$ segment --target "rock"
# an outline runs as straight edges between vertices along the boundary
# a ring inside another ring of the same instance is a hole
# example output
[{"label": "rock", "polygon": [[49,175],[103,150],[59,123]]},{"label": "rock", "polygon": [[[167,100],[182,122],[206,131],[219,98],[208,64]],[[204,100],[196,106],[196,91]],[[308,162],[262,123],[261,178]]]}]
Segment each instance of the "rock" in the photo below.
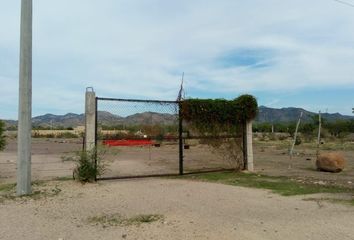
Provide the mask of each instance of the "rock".
[{"label": "rock", "polygon": [[318,182],[314,182],[315,184],[322,185],[326,185],[326,182],[322,181],[316,181]]},{"label": "rock", "polygon": [[343,156],[341,154],[337,153],[325,153],[327,154],[322,154],[317,158],[316,163],[317,169],[323,171],[329,172],[333,172],[335,173],[340,172],[344,169],[345,165],[345,160]]}]

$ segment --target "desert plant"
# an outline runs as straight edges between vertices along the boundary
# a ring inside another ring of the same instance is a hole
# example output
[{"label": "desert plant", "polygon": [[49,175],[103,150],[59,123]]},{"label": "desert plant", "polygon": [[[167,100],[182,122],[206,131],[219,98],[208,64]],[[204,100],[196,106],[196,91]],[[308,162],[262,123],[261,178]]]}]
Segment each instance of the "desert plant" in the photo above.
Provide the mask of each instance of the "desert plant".
[{"label": "desert plant", "polygon": [[80,137],[76,134],[68,131],[64,132],[63,132],[56,135],[56,138],[76,138]]},{"label": "desert plant", "polygon": [[6,143],[6,141],[4,133],[5,129],[5,125],[3,121],[0,121],[0,151],[4,150]]},{"label": "desert plant", "polygon": [[300,145],[302,142],[301,138],[299,136],[296,138],[295,145]]},{"label": "desert plant", "polygon": [[36,130],[36,131],[33,132],[32,135],[33,138],[55,138],[55,134],[53,133],[49,133],[43,134],[40,132]]},{"label": "desert plant", "polygon": [[75,156],[71,159],[76,162],[76,167],[74,170],[73,175],[74,179],[75,179],[81,182],[91,182],[95,181],[97,176],[99,176],[103,174],[106,168],[106,167],[102,162],[101,157],[103,153],[102,151],[99,151],[95,148],[89,151],[83,151],[77,152]]},{"label": "desert plant", "polygon": [[283,134],[280,134],[278,137],[279,140],[282,141],[289,139],[288,138],[288,136]]}]

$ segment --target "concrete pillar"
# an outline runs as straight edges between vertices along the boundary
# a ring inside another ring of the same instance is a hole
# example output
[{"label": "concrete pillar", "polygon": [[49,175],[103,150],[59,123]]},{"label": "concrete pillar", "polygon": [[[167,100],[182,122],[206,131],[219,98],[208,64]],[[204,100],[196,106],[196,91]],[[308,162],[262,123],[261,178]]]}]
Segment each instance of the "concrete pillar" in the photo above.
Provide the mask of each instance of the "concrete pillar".
[{"label": "concrete pillar", "polygon": [[32,0],[22,0],[21,3],[20,52],[19,90],[19,102],[18,125],[18,143],[17,176],[17,184],[16,191],[18,196],[31,194],[31,134],[32,124],[31,120],[32,116]]},{"label": "concrete pillar", "polygon": [[95,128],[96,120],[96,96],[94,91],[93,88],[88,88],[86,89],[85,100],[85,150],[88,151],[92,150],[95,146],[95,136],[96,132]]},{"label": "concrete pillar", "polygon": [[252,121],[248,121],[246,124],[246,136],[247,148],[246,146],[247,152],[247,162],[246,169],[251,172],[254,171],[253,154],[253,138],[252,125]]}]

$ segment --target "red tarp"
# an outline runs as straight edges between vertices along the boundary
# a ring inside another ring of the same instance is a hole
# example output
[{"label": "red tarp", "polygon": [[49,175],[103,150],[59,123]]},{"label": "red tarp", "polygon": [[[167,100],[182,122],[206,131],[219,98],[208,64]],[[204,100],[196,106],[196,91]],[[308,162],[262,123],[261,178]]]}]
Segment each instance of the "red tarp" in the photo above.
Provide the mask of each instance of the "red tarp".
[{"label": "red tarp", "polygon": [[104,145],[113,146],[141,146],[148,145],[152,145],[155,143],[151,140],[104,140],[103,143]]}]

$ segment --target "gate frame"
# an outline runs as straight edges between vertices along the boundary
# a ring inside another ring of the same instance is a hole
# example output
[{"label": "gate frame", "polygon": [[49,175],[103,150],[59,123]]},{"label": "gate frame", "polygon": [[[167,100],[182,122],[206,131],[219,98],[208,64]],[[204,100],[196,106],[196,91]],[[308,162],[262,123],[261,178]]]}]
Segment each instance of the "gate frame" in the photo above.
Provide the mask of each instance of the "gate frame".
[{"label": "gate frame", "polygon": [[[145,178],[150,177],[169,176],[184,175],[183,160],[184,162],[183,139],[182,135],[183,129],[183,125],[182,123],[183,121],[180,108],[181,104],[181,102],[180,101],[158,100],[154,100],[132,99],[111,98],[99,97],[95,97],[95,148],[97,147],[98,131],[98,100],[109,101],[131,102],[150,103],[161,103],[174,104],[178,105],[178,132],[179,154],[179,173],[177,174],[156,174],[140,176],[113,177],[109,177],[95,178],[96,181],[99,180],[121,179],[128,178]],[[97,168],[97,156],[95,159],[95,164]]]},{"label": "gate frame", "polygon": [[[184,162],[183,131],[183,121],[181,111],[181,103],[184,101],[153,100],[132,99],[110,98],[100,97],[96,97],[94,90],[91,88],[87,88],[86,93],[85,116],[85,150],[92,150],[92,142],[94,143],[94,147],[97,148],[98,130],[98,100],[111,101],[134,102],[157,103],[173,103],[178,105],[178,132],[179,154],[179,173],[173,174],[161,174],[151,175],[137,176],[115,177],[105,177],[99,178],[95,177],[95,180],[107,180],[112,179],[135,178],[157,177],[160,176],[173,176],[191,174],[200,173],[215,172],[219,172],[222,170],[210,170],[186,173],[184,173]],[[242,136],[243,140],[243,148],[244,170],[252,172],[254,171],[253,157],[252,130],[252,120],[247,122],[243,123],[243,132]],[[87,118],[94,119],[94,139],[89,139],[87,133],[92,125]],[[224,169],[221,171],[231,171],[234,169]],[[95,159],[95,164],[97,167],[97,156]],[[92,108],[94,108],[94,116],[92,114]],[[90,89],[93,91],[88,91]]]}]

